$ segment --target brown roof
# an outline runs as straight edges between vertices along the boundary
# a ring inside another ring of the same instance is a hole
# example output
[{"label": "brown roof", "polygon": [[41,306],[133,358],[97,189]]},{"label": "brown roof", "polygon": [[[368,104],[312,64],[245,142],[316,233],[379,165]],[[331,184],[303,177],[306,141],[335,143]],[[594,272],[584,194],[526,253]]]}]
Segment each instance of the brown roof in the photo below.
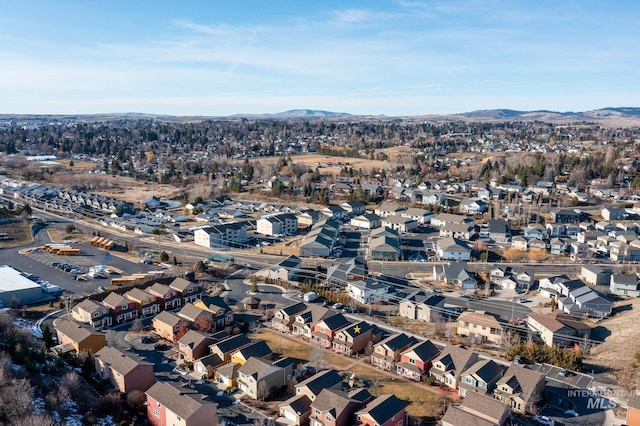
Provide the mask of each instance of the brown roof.
[{"label": "brown roof", "polygon": [[312,401],[311,407],[321,411],[322,412],[327,412],[332,415],[334,419],[337,419],[352,400],[349,397],[347,393],[341,390],[327,389],[323,389],[313,402]]},{"label": "brown roof", "polygon": [[495,316],[492,315],[483,311],[466,311],[461,314],[458,318],[458,322],[466,322],[483,326],[500,329],[502,328],[502,326]]},{"label": "brown roof", "polygon": [[104,306],[91,299],[86,299],[78,303],[75,307],[74,305],[73,311],[76,307],[81,309],[89,313],[93,313],[100,310],[104,310],[105,308]]},{"label": "brown roof", "polygon": [[127,305],[132,302],[131,301],[123,296],[114,292],[111,292],[103,301],[104,306],[112,307],[114,308],[120,306]]},{"label": "brown roof", "polygon": [[172,327],[173,327],[179,324],[179,322],[183,320],[182,318],[175,314],[171,312],[167,311],[161,311],[159,314],[154,317],[153,321],[157,321],[171,326]]},{"label": "brown roof", "polygon": [[191,303],[186,303],[183,307],[178,313],[177,315],[188,320],[192,322],[196,320],[198,316],[205,312],[211,317],[211,313],[210,312],[195,305]]},{"label": "brown roof", "polygon": [[94,357],[110,367],[115,371],[123,375],[127,374],[139,366],[144,365],[152,366],[153,364],[139,359],[131,353],[126,353],[112,347],[102,347],[94,356]]},{"label": "brown roof", "polygon": [[442,423],[448,425],[461,426],[465,425],[482,426],[495,426],[495,422],[486,420],[475,415],[471,413],[465,411],[459,406],[450,406],[445,414],[442,419]]},{"label": "brown roof", "polygon": [[436,359],[434,359],[434,364],[439,361],[442,361],[446,367],[446,371],[453,371],[455,375],[460,375],[470,364],[478,360],[478,356],[476,353],[461,346],[447,345]]},{"label": "brown roof", "polygon": [[75,342],[82,342],[90,336],[96,334],[103,334],[94,331],[74,321],[61,319],[55,322],[55,328],[69,338]]},{"label": "brown roof", "polygon": [[584,323],[563,312],[557,311],[549,314],[543,314],[531,313],[527,316],[540,324],[551,332],[556,332],[566,327],[576,330],[586,330],[592,328]]},{"label": "brown roof", "polygon": [[134,288],[124,293],[124,297],[137,302],[138,301],[143,301],[147,300],[151,298],[152,300],[156,297],[149,293],[144,290],[138,288]]},{"label": "brown roof", "polygon": [[204,342],[208,342],[207,344],[213,343],[213,339],[208,335],[204,333],[194,330],[189,330],[179,339],[178,343],[182,345],[186,345],[192,348],[192,349],[198,346]]},{"label": "brown roof", "polygon": [[169,382],[156,382],[153,386],[146,391],[147,395],[163,405],[170,411],[186,420],[190,419],[197,411],[206,406],[218,406],[213,401],[206,399],[206,396],[198,394],[195,390],[187,389],[174,385]]},{"label": "brown roof", "polygon": [[149,292],[153,292],[164,296],[168,293],[171,293],[175,290],[172,290],[169,286],[162,284],[158,283],[154,283],[153,285],[147,288],[148,293]]},{"label": "brown roof", "polygon": [[183,278],[179,277],[176,277],[168,286],[181,292],[182,292],[188,288],[191,285],[195,284]]}]

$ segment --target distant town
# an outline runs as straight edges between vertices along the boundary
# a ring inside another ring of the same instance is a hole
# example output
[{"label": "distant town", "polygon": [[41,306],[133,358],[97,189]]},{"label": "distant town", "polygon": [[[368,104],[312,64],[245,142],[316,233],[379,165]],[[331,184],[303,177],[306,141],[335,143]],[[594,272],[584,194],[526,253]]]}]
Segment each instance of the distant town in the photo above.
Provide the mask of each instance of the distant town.
[{"label": "distant town", "polygon": [[599,114],[527,119],[525,115],[396,118],[321,114],[214,118],[2,116],[0,122],[0,284],[3,384],[0,423],[17,424],[20,416],[37,406],[38,424],[66,424],[330,426],[639,424],[640,332],[637,328],[640,290],[640,126],[621,123],[620,114],[633,114],[635,109],[611,109]]}]

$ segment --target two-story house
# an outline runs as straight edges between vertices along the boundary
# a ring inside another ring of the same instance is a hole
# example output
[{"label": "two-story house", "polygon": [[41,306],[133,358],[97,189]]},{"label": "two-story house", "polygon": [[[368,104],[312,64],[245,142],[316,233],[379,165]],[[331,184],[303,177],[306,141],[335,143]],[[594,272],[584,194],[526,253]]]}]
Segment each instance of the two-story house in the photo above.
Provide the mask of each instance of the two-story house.
[{"label": "two-story house", "polygon": [[295,319],[292,325],[292,334],[295,336],[300,336],[308,339],[312,339],[312,330],[313,326],[324,318],[333,315],[334,312],[322,306],[312,304],[307,306],[306,310],[295,315]]},{"label": "two-story house", "polygon": [[94,328],[98,329],[110,326],[113,322],[109,308],[90,299],[85,299],[72,308],[72,318],[77,321],[88,324]]},{"label": "two-story house", "polygon": [[418,342],[416,338],[402,333],[398,334],[392,335],[376,344],[371,355],[371,364],[376,367],[390,371],[396,371],[396,363],[400,361],[401,357],[401,353]]},{"label": "two-story house", "polygon": [[429,340],[425,340],[410,347],[401,353],[400,360],[396,365],[396,373],[416,381],[423,381],[432,365],[432,361],[440,354],[440,350]]},{"label": "two-story house", "polygon": [[311,414],[311,404],[318,396],[323,389],[342,389],[343,379],[337,371],[333,370],[325,370],[317,373],[301,382],[295,386],[295,395],[280,405],[279,410],[280,416],[285,418],[294,424],[299,426],[307,422]]},{"label": "two-story house", "polygon": [[567,347],[577,347],[579,342],[583,339],[590,337],[591,327],[588,325],[566,313],[557,310],[548,314],[539,314],[532,312],[528,315],[527,325],[532,330],[538,333],[547,346],[553,347],[558,346]]},{"label": "two-story house", "polygon": [[407,420],[406,409],[407,403],[393,395],[382,395],[369,402],[364,408],[356,412],[356,423],[365,426],[402,426],[407,425]]},{"label": "two-story house", "polygon": [[478,354],[461,346],[448,345],[433,362],[428,374],[440,383],[452,389],[457,389],[459,384],[460,378],[463,371],[464,371],[479,360]]},{"label": "two-story house", "polygon": [[105,346],[94,354],[95,370],[98,377],[108,380],[114,388],[121,392],[126,393],[136,390],[144,392],[148,389],[155,383],[156,379],[153,373],[153,364],[149,362],[143,361],[131,353],[125,353],[115,348]]},{"label": "two-story house", "polygon": [[495,315],[482,311],[465,311],[458,317],[457,326],[457,331],[459,335],[490,342],[495,344],[499,344],[502,338],[503,328],[502,324]]},{"label": "two-story house", "polygon": [[462,425],[469,426],[506,426],[510,420],[511,410],[509,406],[493,398],[479,393],[468,393],[462,402],[456,405],[452,404],[450,405],[442,419],[442,426],[458,426]]},{"label": "two-story house", "polygon": [[428,294],[421,289],[410,294],[401,301],[399,305],[399,316],[410,319],[415,319],[430,323],[434,322],[443,315],[445,299],[443,296],[432,294]]},{"label": "two-story house", "polygon": [[364,388],[356,388],[348,391],[344,391],[336,389],[323,389],[317,397],[311,404],[310,426],[352,426],[355,422],[355,412],[362,408],[367,403],[373,399],[372,395]]},{"label": "two-story house", "polygon": [[193,362],[193,361],[209,354],[209,346],[216,341],[209,335],[195,330],[188,330],[178,341],[178,349],[182,359],[187,362]]},{"label": "two-story house", "polygon": [[300,302],[279,309],[275,312],[271,322],[272,328],[273,328],[283,333],[290,334],[292,331],[296,315],[306,310],[308,308],[304,303]]},{"label": "two-story house", "polygon": [[233,312],[221,296],[214,296],[212,297],[206,297],[196,301],[194,305],[199,308],[207,310],[213,314],[214,326],[217,330],[233,323]]},{"label": "two-story house", "polygon": [[152,325],[155,333],[161,337],[173,342],[177,340],[176,337],[180,337],[181,330],[188,330],[188,322],[184,319],[173,313],[168,311],[162,311],[152,319]]},{"label": "two-story house", "polygon": [[374,339],[373,332],[374,327],[370,324],[364,321],[360,321],[360,322],[344,327],[337,332],[332,342],[333,350],[340,353],[350,356],[354,355],[365,349],[368,343]]},{"label": "two-story house", "polygon": [[231,362],[243,365],[248,359],[252,358],[256,358],[271,359],[273,355],[273,351],[271,349],[265,341],[259,340],[241,348],[234,352],[231,356]]},{"label": "two-story house", "polygon": [[181,305],[185,305],[187,303],[192,303],[198,299],[202,298],[202,291],[199,285],[195,283],[180,277],[176,277],[169,285],[169,287],[176,292],[178,296],[182,298]]},{"label": "two-story house", "polygon": [[202,331],[207,332],[211,330],[205,330],[205,328],[212,328],[214,323],[213,318],[213,314],[209,311],[195,305],[189,302],[187,302],[177,313],[178,316],[184,319],[190,323],[190,325],[194,326]]},{"label": "two-story house", "polygon": [[60,348],[60,352],[64,352],[73,350],[78,354],[85,352],[96,353],[106,345],[106,338],[104,333],[99,332],[94,329],[74,321],[61,318],[57,318],[54,322],[58,344],[58,348]]},{"label": "two-story house", "polygon": [[337,332],[343,328],[351,325],[353,323],[340,313],[324,318],[312,326],[311,341],[313,343],[328,348],[332,347],[332,343]]},{"label": "two-story house", "polygon": [[217,426],[218,422],[217,404],[204,395],[200,394],[195,390],[184,386],[180,386],[168,381],[157,382],[146,391],[146,402],[147,418],[151,425],[156,426],[176,425],[185,426],[197,426],[204,425]]},{"label": "two-story house", "polygon": [[512,407],[512,410],[519,413],[525,413],[538,412],[534,409],[541,407],[543,402],[543,393],[545,385],[545,376],[537,371],[531,370],[515,364],[512,364],[497,383],[493,394],[496,399]]},{"label": "two-story house", "polygon": [[296,362],[292,359],[287,357],[274,361],[264,359],[257,357],[251,357],[243,364],[238,369],[238,388],[250,398],[264,401],[276,391],[286,386],[293,376],[293,369]]},{"label": "two-story house", "polygon": [[159,313],[161,309],[161,305],[155,296],[141,289],[137,288],[134,288],[124,293],[124,297],[134,302],[138,309],[140,317],[145,317],[155,315]]},{"label": "two-story house", "polygon": [[458,391],[460,396],[464,397],[470,393],[474,393],[491,394],[497,382],[505,372],[506,367],[491,360],[482,360],[477,362],[464,371],[461,376]]},{"label": "two-story house", "polygon": [[131,321],[138,318],[138,310],[135,302],[124,297],[112,291],[102,302],[103,305],[109,309],[113,318],[113,322],[116,324]]},{"label": "two-story house", "polygon": [[154,283],[154,284],[146,289],[147,292],[156,297],[156,298],[160,303],[163,310],[173,310],[180,307],[182,304],[182,297],[178,295],[178,292],[174,289],[166,285],[158,283]]},{"label": "two-story house", "polygon": [[364,278],[363,280],[349,281],[346,284],[347,293],[350,298],[362,304],[366,304],[375,303],[379,301],[385,301],[389,300],[391,290],[390,286],[375,279],[371,278]]},{"label": "two-story house", "polygon": [[230,362],[232,354],[233,354],[240,349],[251,344],[251,340],[243,334],[237,334],[239,335],[231,336],[213,344],[209,346],[211,354],[217,355],[224,362]]}]

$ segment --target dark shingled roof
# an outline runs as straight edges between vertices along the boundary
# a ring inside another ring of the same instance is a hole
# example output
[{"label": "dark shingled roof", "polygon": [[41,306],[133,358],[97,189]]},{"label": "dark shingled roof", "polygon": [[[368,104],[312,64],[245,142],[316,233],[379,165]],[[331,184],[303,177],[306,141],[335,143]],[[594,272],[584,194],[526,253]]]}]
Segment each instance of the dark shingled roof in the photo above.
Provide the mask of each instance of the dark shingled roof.
[{"label": "dark shingled roof", "polygon": [[337,371],[333,370],[326,370],[318,373],[310,377],[297,385],[295,387],[302,387],[306,386],[314,395],[318,395],[322,389],[335,387],[340,384],[341,385],[343,380]]},{"label": "dark shingled roof", "polygon": [[371,402],[363,409],[357,412],[357,414],[367,414],[377,423],[381,425],[385,423],[390,418],[406,408],[407,404],[405,401],[399,399],[394,395],[390,394],[378,397]]}]

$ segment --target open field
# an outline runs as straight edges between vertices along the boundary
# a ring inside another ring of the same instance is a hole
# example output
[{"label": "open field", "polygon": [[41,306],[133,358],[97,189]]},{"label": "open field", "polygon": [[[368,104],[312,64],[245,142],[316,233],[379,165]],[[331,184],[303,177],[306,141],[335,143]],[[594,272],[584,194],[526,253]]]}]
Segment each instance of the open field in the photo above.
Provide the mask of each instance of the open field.
[{"label": "open field", "polygon": [[[377,395],[392,394],[401,399],[409,402],[407,409],[408,414],[414,416],[433,416],[439,408],[441,403],[438,394],[426,390],[423,385],[415,383],[409,383],[405,380],[397,380],[393,377],[388,376],[375,369],[361,365],[355,365],[351,371],[372,380],[377,380],[379,388],[377,391]],[[375,396],[377,390],[372,390]]]},{"label": "open field", "polygon": [[[306,154],[304,155],[292,156],[291,158],[294,163],[304,165],[312,169],[318,167],[323,174],[339,174],[341,170],[346,166],[364,170],[375,169],[390,169],[390,162],[384,161],[345,157],[331,156],[316,154]],[[271,162],[280,161],[282,157],[265,157],[258,160],[253,160],[253,162]]]},{"label": "open field", "polygon": [[29,224],[24,222],[14,223],[0,224],[0,247],[8,248],[11,247],[17,247],[30,242],[31,241]]}]

